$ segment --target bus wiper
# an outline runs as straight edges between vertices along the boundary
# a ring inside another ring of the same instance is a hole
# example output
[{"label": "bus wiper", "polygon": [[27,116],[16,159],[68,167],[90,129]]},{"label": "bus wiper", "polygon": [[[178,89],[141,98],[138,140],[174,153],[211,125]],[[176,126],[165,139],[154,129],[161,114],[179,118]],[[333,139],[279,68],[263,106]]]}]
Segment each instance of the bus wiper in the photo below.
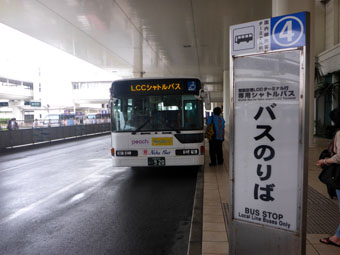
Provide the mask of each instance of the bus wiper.
[{"label": "bus wiper", "polygon": [[144,126],[150,122],[152,118],[150,116],[149,119],[140,126],[134,131],[133,130],[132,134],[135,134],[141,130]]},{"label": "bus wiper", "polygon": [[166,123],[166,126],[170,128],[177,133],[181,133],[180,130],[177,129],[170,125]]}]

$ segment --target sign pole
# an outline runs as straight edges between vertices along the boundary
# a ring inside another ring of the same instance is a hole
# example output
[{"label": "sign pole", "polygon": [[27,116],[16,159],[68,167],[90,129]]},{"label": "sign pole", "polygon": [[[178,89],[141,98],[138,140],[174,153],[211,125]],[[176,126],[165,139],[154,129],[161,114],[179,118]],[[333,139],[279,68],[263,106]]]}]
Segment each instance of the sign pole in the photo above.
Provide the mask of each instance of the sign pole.
[{"label": "sign pole", "polygon": [[230,254],[305,254],[306,230],[307,162],[308,134],[308,77],[309,13],[305,12],[296,13],[233,26],[230,29],[230,106],[230,190],[230,209],[229,222]]}]

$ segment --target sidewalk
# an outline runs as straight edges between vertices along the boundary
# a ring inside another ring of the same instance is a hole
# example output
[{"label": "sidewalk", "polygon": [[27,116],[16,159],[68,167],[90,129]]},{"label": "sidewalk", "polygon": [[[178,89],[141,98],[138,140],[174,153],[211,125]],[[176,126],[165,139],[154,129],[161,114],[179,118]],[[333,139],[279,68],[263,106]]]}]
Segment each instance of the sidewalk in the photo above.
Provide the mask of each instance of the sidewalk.
[{"label": "sidewalk", "polygon": [[[320,145],[309,148],[308,185],[307,230],[306,255],[340,255],[340,248],[333,246],[320,243],[319,239],[334,234],[339,223],[340,213],[337,199],[330,200],[327,191],[326,186],[319,181],[318,176],[320,170],[315,164],[316,160],[323,149],[327,147],[328,140],[320,143]],[[219,166],[209,167],[209,153],[207,150],[204,171],[203,218],[202,255],[223,254],[229,254],[229,246],[226,229],[228,227],[224,216],[229,198],[229,168],[229,161],[228,148],[224,148],[224,155],[225,161],[223,166]]]}]

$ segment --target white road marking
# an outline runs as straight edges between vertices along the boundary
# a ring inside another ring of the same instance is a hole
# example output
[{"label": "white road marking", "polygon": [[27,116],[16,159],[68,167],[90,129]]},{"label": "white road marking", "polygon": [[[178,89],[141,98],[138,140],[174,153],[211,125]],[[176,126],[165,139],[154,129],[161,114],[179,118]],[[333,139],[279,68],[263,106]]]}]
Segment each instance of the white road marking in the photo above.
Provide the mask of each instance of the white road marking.
[{"label": "white road marking", "polygon": [[20,209],[6,217],[1,220],[0,219],[0,224],[3,224],[8,222],[14,219],[35,208],[53,198],[65,192],[70,190],[74,187],[92,177],[96,175],[100,172],[107,168],[109,166],[105,166],[96,171],[89,175],[59,190],[25,207]]},{"label": "white road marking", "polygon": [[42,159],[43,160],[36,160],[28,163],[15,166],[7,169],[1,170],[0,169],[0,173],[9,171],[14,169],[21,168],[28,165],[36,164],[40,162],[44,162],[48,161],[48,160],[53,158],[60,157],[60,155],[56,155],[51,157],[50,157]]},{"label": "white road marking", "polygon": [[85,195],[85,193],[80,193],[76,195],[71,198],[70,203],[72,203],[83,198]]},{"label": "white road marking", "polygon": [[88,161],[95,161],[106,162],[104,161],[110,162],[113,160],[109,158],[97,158],[95,159],[88,159]]},{"label": "white road marking", "polygon": [[[60,157],[60,155],[57,155],[50,157],[42,159],[43,160],[36,160],[28,163],[15,166],[7,169],[1,170],[0,169],[0,173],[5,172],[19,168],[26,167],[24,166],[35,164],[42,162],[45,162],[49,160],[50,159]],[[111,163],[111,159],[104,158],[106,159],[88,159],[88,161],[103,161],[101,162],[110,161]]]}]

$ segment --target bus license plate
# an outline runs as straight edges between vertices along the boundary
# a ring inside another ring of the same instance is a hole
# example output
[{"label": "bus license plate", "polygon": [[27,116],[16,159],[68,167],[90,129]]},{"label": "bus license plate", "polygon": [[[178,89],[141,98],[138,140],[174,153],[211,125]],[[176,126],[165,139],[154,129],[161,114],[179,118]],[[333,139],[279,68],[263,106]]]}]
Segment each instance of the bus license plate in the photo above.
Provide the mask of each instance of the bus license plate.
[{"label": "bus license plate", "polygon": [[165,157],[149,157],[148,160],[148,166],[165,166]]}]

